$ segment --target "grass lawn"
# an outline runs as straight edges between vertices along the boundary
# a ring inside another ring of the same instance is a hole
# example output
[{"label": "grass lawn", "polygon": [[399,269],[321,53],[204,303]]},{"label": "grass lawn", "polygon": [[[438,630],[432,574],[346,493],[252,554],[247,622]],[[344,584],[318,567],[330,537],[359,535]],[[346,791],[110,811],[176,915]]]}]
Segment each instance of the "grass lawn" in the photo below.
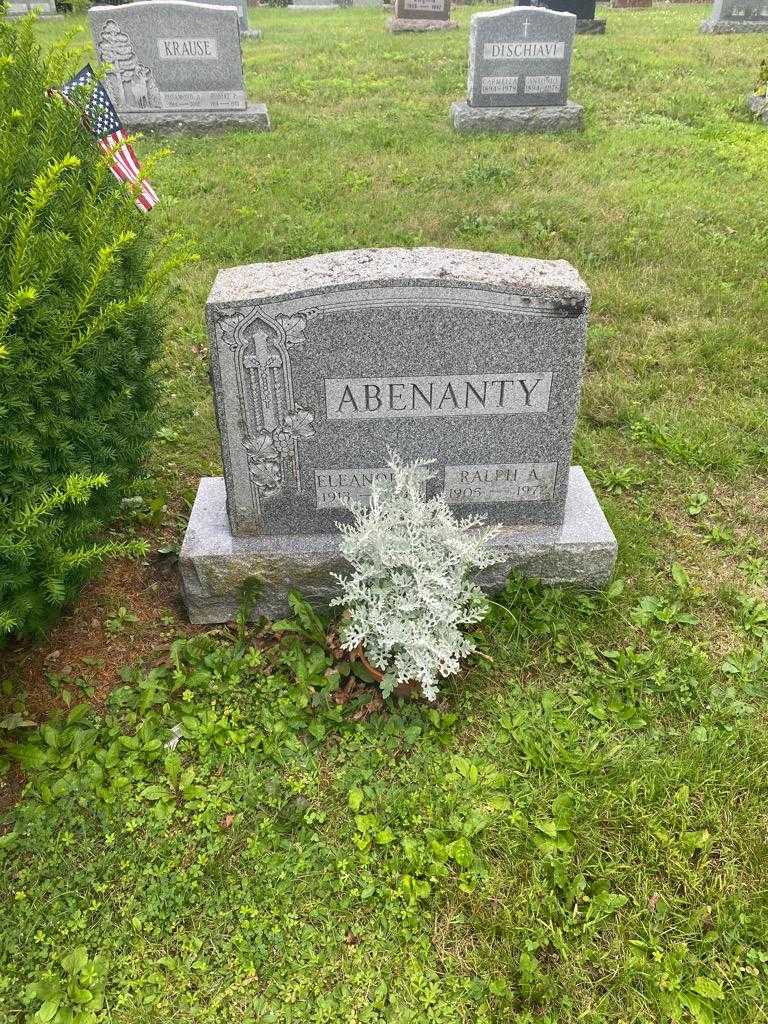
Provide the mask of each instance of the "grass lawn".
[{"label": "grass lawn", "polygon": [[[81,1024],[76,1008],[95,1009],[97,1021],[352,1024],[739,1022],[768,1021],[768,472],[768,290],[768,131],[747,117],[742,101],[766,52],[766,36],[700,36],[704,6],[661,6],[651,11],[609,11],[605,37],[577,36],[570,93],[587,111],[581,135],[466,139],[451,132],[447,109],[464,91],[469,8],[456,12],[462,32],[389,36],[381,12],[250,11],[265,39],[243,44],[248,96],[269,106],[274,132],[140,141],[140,155],[171,148],[151,173],[162,203],[151,215],[159,231],[178,230],[195,241],[202,259],[176,281],[165,362],[167,420],[140,491],[146,502],[119,529],[148,535],[156,551],[178,543],[199,476],[220,471],[201,311],[218,267],[363,246],[450,246],[572,261],[594,292],[575,461],[587,468],[620,544],[616,583],[603,595],[588,595],[511,583],[480,632],[482,656],[448,686],[435,710],[410,702],[367,717],[361,696],[337,703],[331,662],[311,634],[279,643],[235,629],[202,633],[182,625],[159,555],[142,566],[112,566],[43,644],[7,656],[0,712],[42,719],[50,707],[24,693],[43,678],[61,713],[40,729],[13,729],[0,796],[23,769],[28,788],[0,817],[0,1021]],[[87,43],[83,19],[39,24],[46,44],[74,27]]]}]

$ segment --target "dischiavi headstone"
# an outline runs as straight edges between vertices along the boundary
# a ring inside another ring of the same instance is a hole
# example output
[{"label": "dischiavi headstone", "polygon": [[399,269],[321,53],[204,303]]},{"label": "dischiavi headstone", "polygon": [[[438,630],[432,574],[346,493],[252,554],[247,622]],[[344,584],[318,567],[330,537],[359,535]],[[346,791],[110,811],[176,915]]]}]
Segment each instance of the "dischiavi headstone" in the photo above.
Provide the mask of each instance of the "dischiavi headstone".
[{"label": "dischiavi headstone", "polygon": [[467,100],[452,104],[452,117],[455,130],[466,133],[489,132],[553,132],[581,127],[583,108],[567,99],[576,15],[528,6],[474,14],[470,22],[468,89]]},{"label": "dischiavi headstone", "polygon": [[121,120],[127,127],[158,128],[218,129],[234,126],[263,131],[271,127],[265,104],[248,104],[244,87],[237,7],[198,3],[187,0],[137,0],[120,6],[94,6],[88,13],[94,44],[100,61],[111,66],[105,84]]},{"label": "dischiavi headstone", "polygon": [[606,20],[596,18],[596,0],[532,0],[528,2],[521,0],[521,6],[529,6],[542,7],[552,10],[576,15],[576,34],[604,34],[606,27]]},{"label": "dischiavi headstone", "polygon": [[429,495],[440,490],[459,513],[482,513],[504,526],[496,545],[504,562],[483,579],[488,586],[499,586],[513,567],[548,581],[602,584],[611,575],[617,545],[582,469],[570,465],[584,356],[589,291],[573,267],[563,261],[540,261],[497,254],[434,249],[384,249],[334,253],[286,262],[238,267],[219,272],[206,308],[215,401],[225,477],[202,479],[179,559],[185,597],[193,622],[225,621],[235,614],[241,583],[255,576],[264,582],[256,613],[280,614],[293,587],[320,605],[335,593],[331,571],[342,571],[336,522],[349,519],[345,499],[368,500],[373,478],[388,475],[388,454],[434,460],[435,479],[424,486]]},{"label": "dischiavi headstone", "polygon": [[768,0],[715,0],[710,17],[701,24],[701,32],[718,34],[768,32]]},{"label": "dischiavi headstone", "polygon": [[457,29],[458,23],[450,19],[451,5],[451,0],[395,0],[394,15],[388,22],[389,30],[396,33],[401,32],[413,32]]}]

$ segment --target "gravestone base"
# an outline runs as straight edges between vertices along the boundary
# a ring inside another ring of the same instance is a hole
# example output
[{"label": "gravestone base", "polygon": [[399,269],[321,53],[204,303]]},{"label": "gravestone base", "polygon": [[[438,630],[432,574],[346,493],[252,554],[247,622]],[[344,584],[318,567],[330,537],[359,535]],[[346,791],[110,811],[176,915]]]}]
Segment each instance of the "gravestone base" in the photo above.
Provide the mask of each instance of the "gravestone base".
[{"label": "gravestone base", "polygon": [[[314,606],[325,607],[340,590],[331,572],[349,572],[349,565],[339,552],[339,534],[232,537],[227,519],[225,481],[218,477],[201,480],[180,554],[180,569],[183,595],[191,623],[219,623],[233,620],[238,608],[238,593],[244,582],[255,577],[264,582],[253,616],[279,617],[288,611],[287,596],[291,589],[299,590]],[[491,544],[503,561],[483,571],[478,580],[487,591],[499,590],[513,569],[548,584],[576,584],[594,589],[605,584],[613,572],[618,545],[582,468],[571,467],[563,526],[506,526]]]},{"label": "gravestone base", "polygon": [[604,34],[606,30],[606,19],[577,19],[576,28],[575,30],[576,34]]},{"label": "gravestone base", "polygon": [[393,17],[387,21],[387,27],[391,33],[418,32],[423,32],[458,29],[458,22],[448,20],[406,19]]},{"label": "gravestone base", "polygon": [[746,99],[747,107],[753,114],[762,119],[763,123],[768,124],[768,97],[756,95],[752,93],[747,95]]},{"label": "gravestone base", "polygon": [[583,106],[569,101],[561,106],[499,107],[471,107],[467,101],[456,101],[451,108],[451,118],[456,131],[463,134],[496,133],[550,133],[581,129],[583,125]]},{"label": "gravestone base", "polygon": [[150,110],[142,112],[121,112],[121,119],[125,127],[140,130],[161,130],[187,132],[212,132],[230,129],[246,129],[263,132],[271,130],[271,124],[266,105],[262,103],[253,104],[249,103],[244,110]]},{"label": "gravestone base", "polygon": [[707,34],[757,33],[764,33],[768,32],[768,20],[757,21],[735,20],[729,20],[725,19],[717,20],[708,19],[701,23],[700,28],[701,32]]}]

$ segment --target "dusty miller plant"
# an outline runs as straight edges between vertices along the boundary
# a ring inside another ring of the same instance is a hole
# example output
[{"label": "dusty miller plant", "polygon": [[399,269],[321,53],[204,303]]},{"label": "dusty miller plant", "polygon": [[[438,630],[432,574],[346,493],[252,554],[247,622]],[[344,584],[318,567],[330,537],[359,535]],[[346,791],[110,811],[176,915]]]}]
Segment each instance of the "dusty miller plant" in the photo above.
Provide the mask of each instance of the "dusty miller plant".
[{"label": "dusty miller plant", "polygon": [[427,460],[406,464],[393,455],[389,464],[393,478],[373,482],[370,504],[347,503],[355,521],[341,525],[341,551],[354,568],[351,577],[336,576],[344,592],[331,603],[345,607],[340,634],[343,649],[352,651],[361,644],[370,663],[385,674],[380,686],[386,698],[398,684],[418,682],[426,699],[435,701],[440,680],[458,671],[461,660],[476,650],[473,640],[462,633],[462,628],[480,622],[487,612],[487,602],[478,586],[469,579],[472,570],[485,568],[498,560],[489,551],[487,543],[497,533],[498,527],[481,529],[485,521],[478,517],[458,519],[440,494],[430,499],[422,497],[423,482],[430,477]]}]

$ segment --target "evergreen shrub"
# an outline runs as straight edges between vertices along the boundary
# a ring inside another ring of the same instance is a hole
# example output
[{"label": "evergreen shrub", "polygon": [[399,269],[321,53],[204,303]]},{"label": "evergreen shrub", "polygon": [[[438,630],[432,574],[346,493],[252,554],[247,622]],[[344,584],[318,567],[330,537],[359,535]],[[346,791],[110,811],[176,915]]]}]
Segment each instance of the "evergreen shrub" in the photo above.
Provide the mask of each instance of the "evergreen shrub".
[{"label": "evergreen shrub", "polygon": [[81,125],[78,111],[58,97],[46,97],[46,88],[64,83],[85,61],[64,45],[44,55],[34,40],[32,16],[18,21],[0,20],[0,639],[38,632],[106,557],[137,550],[137,545],[105,539],[104,530],[141,465],[155,428],[156,382],[152,364],[160,352],[162,333],[159,288],[182,254],[166,252],[160,265],[153,258],[147,216],[136,209],[132,196],[112,175],[107,160]]}]

